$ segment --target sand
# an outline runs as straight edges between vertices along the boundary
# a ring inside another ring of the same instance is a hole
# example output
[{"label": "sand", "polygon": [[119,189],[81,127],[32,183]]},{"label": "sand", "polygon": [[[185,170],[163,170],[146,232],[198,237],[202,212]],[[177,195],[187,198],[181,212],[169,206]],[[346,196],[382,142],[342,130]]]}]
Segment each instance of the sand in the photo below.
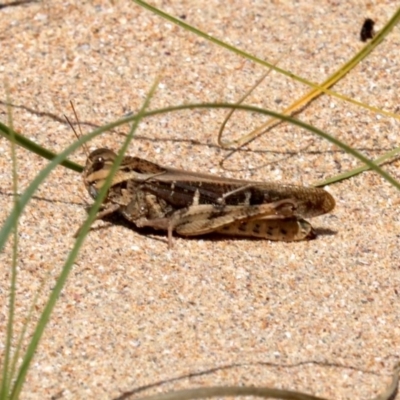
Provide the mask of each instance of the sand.
[{"label": "sand", "polygon": [[[375,173],[367,172],[327,188],[338,204],[332,213],[311,220],[320,234],[314,242],[286,243],[251,240],[196,238],[174,238],[174,248],[169,251],[165,234],[142,233],[123,224],[98,221],[86,239],[42,339],[23,390],[22,399],[110,399],[134,390],[137,397],[175,389],[217,385],[256,385],[298,390],[333,399],[370,399],[385,388],[400,354],[400,250],[399,192]],[[139,109],[157,76],[161,83],[151,103],[150,109],[182,104],[223,101],[236,102],[267,69],[192,34],[129,1],[76,2],[56,0],[0,8],[1,55],[0,76],[1,121],[7,123],[5,80],[9,84],[14,129],[48,149],[59,152],[76,139],[64,118],[64,114],[74,119],[69,103],[72,99],[85,132]],[[188,23],[251,54],[313,82],[322,82],[363,47],[358,35],[365,17],[373,18],[379,30],[396,11],[394,2],[331,2],[327,1],[277,2],[236,1],[230,2],[161,1],[152,3]],[[299,128],[284,123],[235,153],[217,146],[217,134],[227,110],[205,109],[166,114],[143,120],[128,153],[173,167],[245,179],[280,181],[308,185],[358,166],[358,161],[337,147]],[[35,324],[74,241],[72,234],[85,221],[85,205],[91,202],[79,174],[59,166],[38,189],[20,220],[18,274],[15,326],[18,335],[37,291],[41,290],[32,318]],[[374,158],[398,145],[399,121],[333,97],[323,96],[305,108],[297,117],[329,133]],[[388,111],[399,113],[399,28],[395,28],[385,41],[333,89],[339,93]],[[307,86],[272,71],[246,102],[279,112],[310,90]],[[0,217],[3,222],[12,206],[11,158],[9,141],[0,138]],[[11,245],[7,245],[0,257],[0,343],[4,343],[10,276]],[[19,190],[21,194],[47,161],[18,147]],[[228,124],[223,140],[237,139],[267,119],[253,113],[236,112]],[[130,127],[124,126],[95,138],[88,146],[118,149]],[[400,178],[398,160],[385,166],[386,171]],[[86,154],[81,148],[71,158],[83,166]]]}]

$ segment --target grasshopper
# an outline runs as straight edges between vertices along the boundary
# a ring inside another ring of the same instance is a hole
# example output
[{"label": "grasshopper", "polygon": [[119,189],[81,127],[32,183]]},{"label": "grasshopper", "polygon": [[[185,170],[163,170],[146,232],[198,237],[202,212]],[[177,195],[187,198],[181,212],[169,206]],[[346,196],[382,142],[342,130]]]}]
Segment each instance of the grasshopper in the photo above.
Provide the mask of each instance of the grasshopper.
[{"label": "grasshopper", "polygon": [[[312,239],[316,237],[315,229],[304,218],[317,216],[331,211],[335,205],[335,201],[331,195],[323,189],[269,182],[259,182],[225,178],[213,175],[186,171],[162,166],[147,160],[136,157],[125,156],[114,178],[96,220],[117,212],[138,227],[150,227],[168,232],[168,243],[171,248],[173,231],[182,236],[195,236],[215,232],[226,235],[263,238],[271,240],[292,241]],[[83,173],[84,184],[92,198],[96,198],[115,161],[116,155],[112,150],[101,148],[89,153]]]}]

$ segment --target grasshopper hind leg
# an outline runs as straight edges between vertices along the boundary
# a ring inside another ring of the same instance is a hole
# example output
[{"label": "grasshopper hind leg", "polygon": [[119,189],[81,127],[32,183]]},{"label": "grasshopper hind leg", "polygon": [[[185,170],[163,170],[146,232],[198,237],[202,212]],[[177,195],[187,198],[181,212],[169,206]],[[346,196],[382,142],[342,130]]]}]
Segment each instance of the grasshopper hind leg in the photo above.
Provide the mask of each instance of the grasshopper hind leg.
[{"label": "grasshopper hind leg", "polygon": [[276,241],[284,241],[288,242],[314,239],[316,237],[316,233],[310,223],[303,219],[295,217],[289,217],[291,218],[279,219],[264,219],[240,222],[234,222],[224,226],[217,230],[218,233],[226,235],[236,236],[261,238]]}]

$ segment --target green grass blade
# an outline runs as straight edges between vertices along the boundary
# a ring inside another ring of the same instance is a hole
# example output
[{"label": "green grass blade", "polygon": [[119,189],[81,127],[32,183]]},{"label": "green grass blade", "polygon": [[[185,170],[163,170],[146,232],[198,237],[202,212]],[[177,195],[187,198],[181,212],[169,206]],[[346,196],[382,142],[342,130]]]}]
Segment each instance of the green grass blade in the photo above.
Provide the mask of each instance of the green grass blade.
[{"label": "green grass blade", "polygon": [[[54,153],[48,152],[42,152],[41,155],[47,158],[48,153],[51,153],[50,157],[51,161],[35,178],[20,197],[20,208],[18,209],[14,208],[4,223],[0,232],[0,250],[2,249],[10,233],[12,226],[14,220],[18,219],[27,204],[30,200],[40,184],[41,184],[56,166],[60,164],[65,166],[71,169],[70,163],[63,163],[69,155],[85,143],[108,130],[109,130],[128,122],[124,120],[120,120],[104,126],[95,130],[76,141],[62,152],[54,157]],[[20,144],[20,143],[17,139],[15,143]],[[80,172],[83,168],[79,165]]]},{"label": "green grass blade", "polygon": [[[321,95],[323,91],[343,100],[377,113],[395,118],[400,120],[400,115],[377,108],[369,105],[346,97],[340,94],[329,91],[322,90],[322,88],[327,89],[335,84],[360,62],[370,54],[375,48],[394,27],[398,23],[400,15],[400,8],[377,36],[350,60],[341,67],[321,84],[319,89],[315,88],[294,102],[288,107],[281,112],[284,114],[290,115],[299,110]],[[236,146],[240,147],[251,141],[258,136],[273,128],[278,122],[273,120],[269,120],[249,133],[244,135],[238,139],[230,141],[222,141],[222,132],[219,132],[218,139],[218,144],[222,147],[227,147]]]},{"label": "green grass blade", "polygon": [[[183,28],[209,41],[250,60],[273,70],[292,79],[312,87],[314,90],[307,94],[307,103],[322,93],[328,94],[358,106],[372,110],[379,113],[399,119],[399,115],[387,112],[377,108],[369,106],[333,91],[328,89],[332,84],[345,75],[346,75],[353,65],[368,56],[374,49],[393,29],[400,20],[400,7],[381,31],[358,53],[348,62],[320,85],[309,81],[290,72],[284,70],[272,64],[258,58],[208,34],[153,6],[142,0],[131,0],[136,4],[173,23],[178,26]],[[306,101],[305,97],[302,101]]]},{"label": "green grass blade", "polygon": [[[145,118],[166,113],[199,108],[202,109],[210,108],[237,109],[262,114],[291,123],[307,130],[327,140],[352,155],[370,168],[378,173],[390,183],[400,190],[400,183],[371,160],[349,146],[339,140],[317,128],[292,117],[280,114],[276,112],[252,106],[247,105],[223,103],[203,103],[199,104],[193,104],[174,106],[146,112],[142,113],[142,118]],[[109,130],[121,125],[135,121],[139,117],[134,115],[126,117],[95,130],[88,134],[61,153],[42,171],[43,175],[39,174],[21,197],[21,207],[24,207],[35,190],[34,187],[46,177],[54,166],[60,163],[72,152],[81,145],[107,130]],[[13,210],[0,232],[0,250],[4,244],[3,232],[9,232],[11,223],[14,218],[18,217]]]},{"label": "green grass blade", "polygon": [[224,386],[217,386],[213,387],[208,387],[182,390],[173,392],[140,398],[139,400],[189,400],[219,397],[250,396],[278,399],[291,400],[328,400],[325,398],[319,397],[299,392],[287,390],[283,390],[264,387]]},{"label": "green grass blade", "polygon": [[15,372],[17,368],[18,361],[20,360],[20,355],[24,339],[29,325],[34,313],[34,311],[38,302],[39,296],[45,286],[46,280],[48,278],[51,276],[51,272],[49,271],[46,279],[43,280],[36,292],[29,310],[28,315],[20,333],[17,343],[13,358],[9,371],[10,379],[10,383],[9,387],[11,387],[11,380],[13,379]]},{"label": "green grass blade", "polygon": [[[305,123],[299,120],[289,116],[280,114],[270,110],[263,109],[253,106],[237,104],[217,103],[203,103],[201,104],[183,105],[154,110],[144,113],[144,117],[149,117],[163,113],[172,112],[195,108],[224,108],[229,109],[234,108],[255,113],[258,113],[266,115],[291,123],[309,131],[327,140],[361,161],[371,169],[375,171],[400,191],[400,183],[389,174],[364,155],[346,144],[325,132],[311,125]],[[119,122],[124,122],[133,121],[136,116],[130,116]]]},{"label": "green grass blade", "polygon": [[[361,166],[353,169],[324,180],[319,182],[314,183],[313,186],[324,186],[339,182],[343,180],[348,179],[370,169],[366,164]],[[400,147],[397,147],[377,158],[373,162],[377,165],[381,165],[390,160],[400,153]]]},{"label": "green grass blade", "polygon": [[[314,84],[287,72],[271,64],[257,58],[208,34],[157,8],[150,5],[144,1],[140,0],[132,0],[137,4],[159,16],[201,37],[251,60],[283,74],[291,77],[314,88],[312,91],[304,96],[283,112],[285,114],[289,113],[314,99],[324,92],[359,106],[384,115],[399,119],[400,115],[389,112],[357,101],[327,89],[333,85],[342,78],[352,69],[372,52],[394,28],[398,23],[400,19],[400,9],[399,7],[390,19],[371,41],[370,41],[354,56],[334,73],[318,86]],[[223,130],[227,120],[234,111],[233,108],[223,124],[218,135],[218,142],[220,146],[227,147],[234,145],[242,146],[260,134],[267,128],[267,124],[274,121],[269,121],[261,127],[237,140],[230,142],[224,142],[222,139]],[[362,166],[351,171],[336,176],[322,182],[318,182],[316,186],[321,186],[343,180],[369,169],[367,166]],[[377,159],[377,164],[382,163],[399,152],[400,150],[394,150]]]},{"label": "green grass blade", "polygon": [[10,399],[17,400],[19,396],[28,371],[29,367],[49,319],[52,311],[71,270],[73,264],[83,243],[92,223],[93,222],[111,183],[114,175],[123,159],[124,153],[128,147],[133,137],[133,135],[143,115],[143,111],[148,105],[156,89],[158,83],[158,79],[150,91],[142,108],[137,115],[134,123],[120,151],[108,177],[99,194],[79,235],[76,240],[72,249],[68,256],[47,303],[40,317],[24,357],[16,380],[11,393]]},{"label": "green grass blade", "polygon": [[[49,160],[53,160],[57,155],[51,151],[40,146],[34,142],[27,138],[19,134],[9,127],[0,122],[0,134],[4,137],[10,140],[14,136],[15,143],[28,150],[44,158]],[[75,163],[64,159],[60,164],[68,168],[77,172],[82,172],[82,167]]]},{"label": "green grass blade", "polygon": [[[12,256],[11,274],[9,302],[9,312],[7,326],[5,350],[2,377],[2,383],[0,391],[0,398],[2,398],[8,394],[11,380],[12,380],[12,375],[9,368],[11,353],[13,333],[16,292],[17,270],[18,244],[18,219],[13,222],[13,233]],[[15,139],[14,135],[11,135],[10,146],[11,144],[12,171],[13,195],[14,208],[19,209],[18,190],[17,158],[16,155]],[[8,120],[9,126],[13,127],[12,115],[10,106],[8,106]],[[8,97],[9,89],[7,83],[6,84],[6,92]]]},{"label": "green grass blade", "polygon": [[[249,396],[267,398],[290,400],[327,400],[327,399],[296,391],[276,389],[264,387],[223,386],[216,386],[214,387],[206,387],[191,389],[186,389],[140,398],[134,397],[138,400],[190,400],[217,397],[224,397]],[[391,382],[384,391],[372,400],[388,400],[393,399],[398,387],[399,382],[400,364],[397,364],[393,371]],[[115,400],[125,400],[133,397],[133,393],[126,392]],[[355,387],[354,392],[357,392]]]}]

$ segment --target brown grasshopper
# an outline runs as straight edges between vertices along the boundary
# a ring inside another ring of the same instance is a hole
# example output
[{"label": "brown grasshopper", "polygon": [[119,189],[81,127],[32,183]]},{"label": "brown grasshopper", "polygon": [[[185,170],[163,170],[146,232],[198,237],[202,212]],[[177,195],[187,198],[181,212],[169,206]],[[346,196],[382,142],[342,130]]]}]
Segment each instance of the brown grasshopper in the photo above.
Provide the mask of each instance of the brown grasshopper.
[{"label": "brown grasshopper", "polygon": [[[323,189],[268,182],[259,182],[234,179],[164,167],[141,158],[125,156],[113,180],[103,203],[103,207],[96,219],[118,212],[138,227],[150,227],[167,231],[169,246],[172,247],[172,235],[174,231],[181,236],[195,236],[215,232],[227,235],[264,238],[269,240],[296,241],[315,238],[316,234],[311,224],[302,218],[317,216],[331,211],[335,205],[333,197]],[[96,198],[110,171],[116,157],[115,152],[102,147],[89,154],[83,173],[84,183],[91,197]]]}]

